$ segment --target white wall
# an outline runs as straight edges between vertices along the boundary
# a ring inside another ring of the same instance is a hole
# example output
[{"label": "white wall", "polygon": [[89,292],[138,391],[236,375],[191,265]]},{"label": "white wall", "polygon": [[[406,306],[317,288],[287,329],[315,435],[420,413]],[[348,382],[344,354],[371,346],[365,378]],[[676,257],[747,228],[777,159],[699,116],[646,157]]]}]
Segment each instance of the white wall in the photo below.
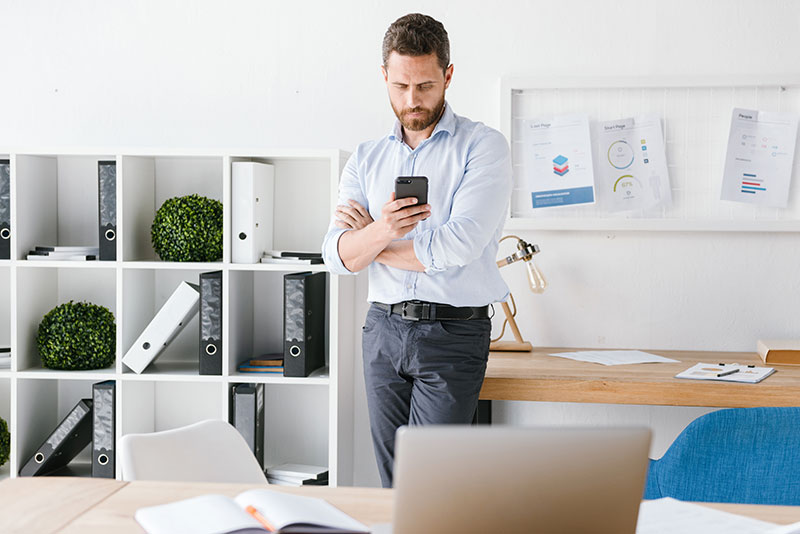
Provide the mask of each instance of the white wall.
[{"label": "white wall", "polygon": [[[0,146],[335,147],[352,150],[358,142],[383,135],[394,122],[378,71],[382,35],[389,23],[406,12],[423,11],[443,21],[450,34],[455,77],[447,97],[457,113],[499,127],[499,78],[508,74],[661,75],[796,73],[800,66],[800,2],[772,0],[673,0],[669,1],[611,0],[505,2],[439,1],[397,3],[343,0],[335,2],[205,1],[4,1],[0,2],[0,47],[4,74],[0,89]],[[798,337],[800,330],[792,305],[800,296],[798,235],[756,234],[543,232],[522,235],[543,247],[539,263],[552,285],[542,296],[527,293],[522,268],[503,271],[519,303],[522,333],[537,345],[752,350],[758,337]],[[655,425],[654,455],[659,455],[679,430],[705,409],[517,403],[497,403],[495,420],[524,424],[575,422],[635,422]],[[363,381],[358,380],[355,483],[377,484],[364,404]]]}]

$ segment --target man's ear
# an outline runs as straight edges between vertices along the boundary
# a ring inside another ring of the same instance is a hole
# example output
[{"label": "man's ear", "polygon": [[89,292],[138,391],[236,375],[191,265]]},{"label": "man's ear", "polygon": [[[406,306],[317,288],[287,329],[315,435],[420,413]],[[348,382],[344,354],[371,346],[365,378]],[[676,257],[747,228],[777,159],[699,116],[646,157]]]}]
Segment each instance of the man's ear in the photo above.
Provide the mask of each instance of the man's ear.
[{"label": "man's ear", "polygon": [[454,68],[452,64],[445,70],[445,89],[447,89],[452,79],[453,72]]},{"label": "man's ear", "polygon": [[380,67],[382,74],[384,78],[385,83],[388,85],[388,73],[384,65],[381,65]]}]

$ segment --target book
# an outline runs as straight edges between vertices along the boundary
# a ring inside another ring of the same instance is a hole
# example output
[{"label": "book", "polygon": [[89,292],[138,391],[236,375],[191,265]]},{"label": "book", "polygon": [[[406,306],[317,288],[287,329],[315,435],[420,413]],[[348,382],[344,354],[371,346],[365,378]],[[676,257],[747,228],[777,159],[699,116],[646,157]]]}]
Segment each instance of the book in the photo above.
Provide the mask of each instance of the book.
[{"label": "book", "polygon": [[308,485],[319,486],[327,486],[329,483],[327,479],[320,480],[312,479],[293,478],[285,477],[284,478],[267,476],[268,483],[280,486],[295,487],[310,486]]},{"label": "book", "polygon": [[265,473],[269,476],[284,477],[291,477],[295,478],[300,477],[304,479],[311,478],[318,479],[328,478],[328,467],[302,464],[287,463],[268,468]]},{"label": "book", "polygon": [[699,363],[676,375],[675,378],[734,382],[745,383],[758,383],[776,371],[774,368],[762,367],[757,367],[753,365],[742,365],[735,363],[721,363],[717,364],[709,363]]},{"label": "book", "polygon": [[29,253],[26,257],[27,260],[36,261],[92,261],[97,259],[97,255],[92,255],[72,254],[68,253],[56,255],[50,254],[41,254]]},{"label": "book", "polygon": [[295,495],[263,489],[256,489],[240,493],[234,499],[220,495],[206,495],[162,505],[141,508],[136,511],[134,517],[148,534],[260,534],[269,531],[264,524],[269,525],[275,534],[308,533],[331,534],[368,534],[370,529],[322,499]]},{"label": "book", "polygon": [[243,364],[237,368],[239,372],[250,373],[280,374],[283,375],[284,371],[284,366],[251,366]]},{"label": "book", "polygon": [[265,256],[260,259],[261,263],[278,264],[312,265],[324,264],[323,258],[307,258],[285,257],[277,257]]},{"label": "book", "polygon": [[258,357],[259,358],[250,359],[248,363],[252,366],[283,366],[284,359],[284,355],[281,353],[276,353],[274,354],[265,354]]},{"label": "book", "polygon": [[276,258],[287,257],[307,259],[322,258],[321,252],[295,251],[274,250],[270,250],[269,255]]},{"label": "book", "polygon": [[76,254],[99,254],[99,247],[89,246],[36,246],[34,251],[39,252],[71,253]]},{"label": "book", "polygon": [[765,363],[780,364],[789,364],[800,365],[800,340],[758,340],[757,345],[757,352]]}]

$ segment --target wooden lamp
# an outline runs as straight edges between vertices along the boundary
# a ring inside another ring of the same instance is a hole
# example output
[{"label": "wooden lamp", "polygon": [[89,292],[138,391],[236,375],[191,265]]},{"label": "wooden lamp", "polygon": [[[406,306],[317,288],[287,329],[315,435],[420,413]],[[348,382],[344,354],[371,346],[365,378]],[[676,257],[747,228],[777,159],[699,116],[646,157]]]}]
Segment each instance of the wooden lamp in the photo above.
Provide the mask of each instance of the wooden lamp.
[{"label": "wooden lamp", "polygon": [[[509,351],[530,352],[533,348],[530,342],[524,341],[514,318],[517,310],[512,294],[509,292],[509,298],[513,307],[513,312],[507,301],[501,303],[506,317],[504,321],[500,335],[491,341],[490,351]],[[502,238],[500,242],[512,238],[517,240],[517,251],[513,254],[497,261],[497,266],[501,268],[521,260],[525,262],[527,268],[529,287],[533,293],[542,293],[546,287],[547,283],[542,274],[533,263],[532,259],[534,255],[540,252],[539,246],[527,243],[516,235],[509,235]],[[505,331],[506,324],[508,324],[516,341],[500,341]]]}]

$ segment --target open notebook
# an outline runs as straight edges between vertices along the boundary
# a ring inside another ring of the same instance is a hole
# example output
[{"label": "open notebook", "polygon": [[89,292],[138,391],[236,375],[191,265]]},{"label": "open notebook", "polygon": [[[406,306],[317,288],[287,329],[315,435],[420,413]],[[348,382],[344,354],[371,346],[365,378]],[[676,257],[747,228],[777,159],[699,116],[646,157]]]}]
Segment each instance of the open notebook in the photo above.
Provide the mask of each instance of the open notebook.
[{"label": "open notebook", "polygon": [[269,531],[258,519],[245,510],[251,505],[274,528],[274,532],[282,534],[299,533],[318,534],[367,534],[371,529],[321,499],[288,494],[267,490],[256,489],[243,492],[233,499],[220,495],[206,495],[168,504],[142,508],[136,511],[135,518],[148,534],[262,534]]}]

